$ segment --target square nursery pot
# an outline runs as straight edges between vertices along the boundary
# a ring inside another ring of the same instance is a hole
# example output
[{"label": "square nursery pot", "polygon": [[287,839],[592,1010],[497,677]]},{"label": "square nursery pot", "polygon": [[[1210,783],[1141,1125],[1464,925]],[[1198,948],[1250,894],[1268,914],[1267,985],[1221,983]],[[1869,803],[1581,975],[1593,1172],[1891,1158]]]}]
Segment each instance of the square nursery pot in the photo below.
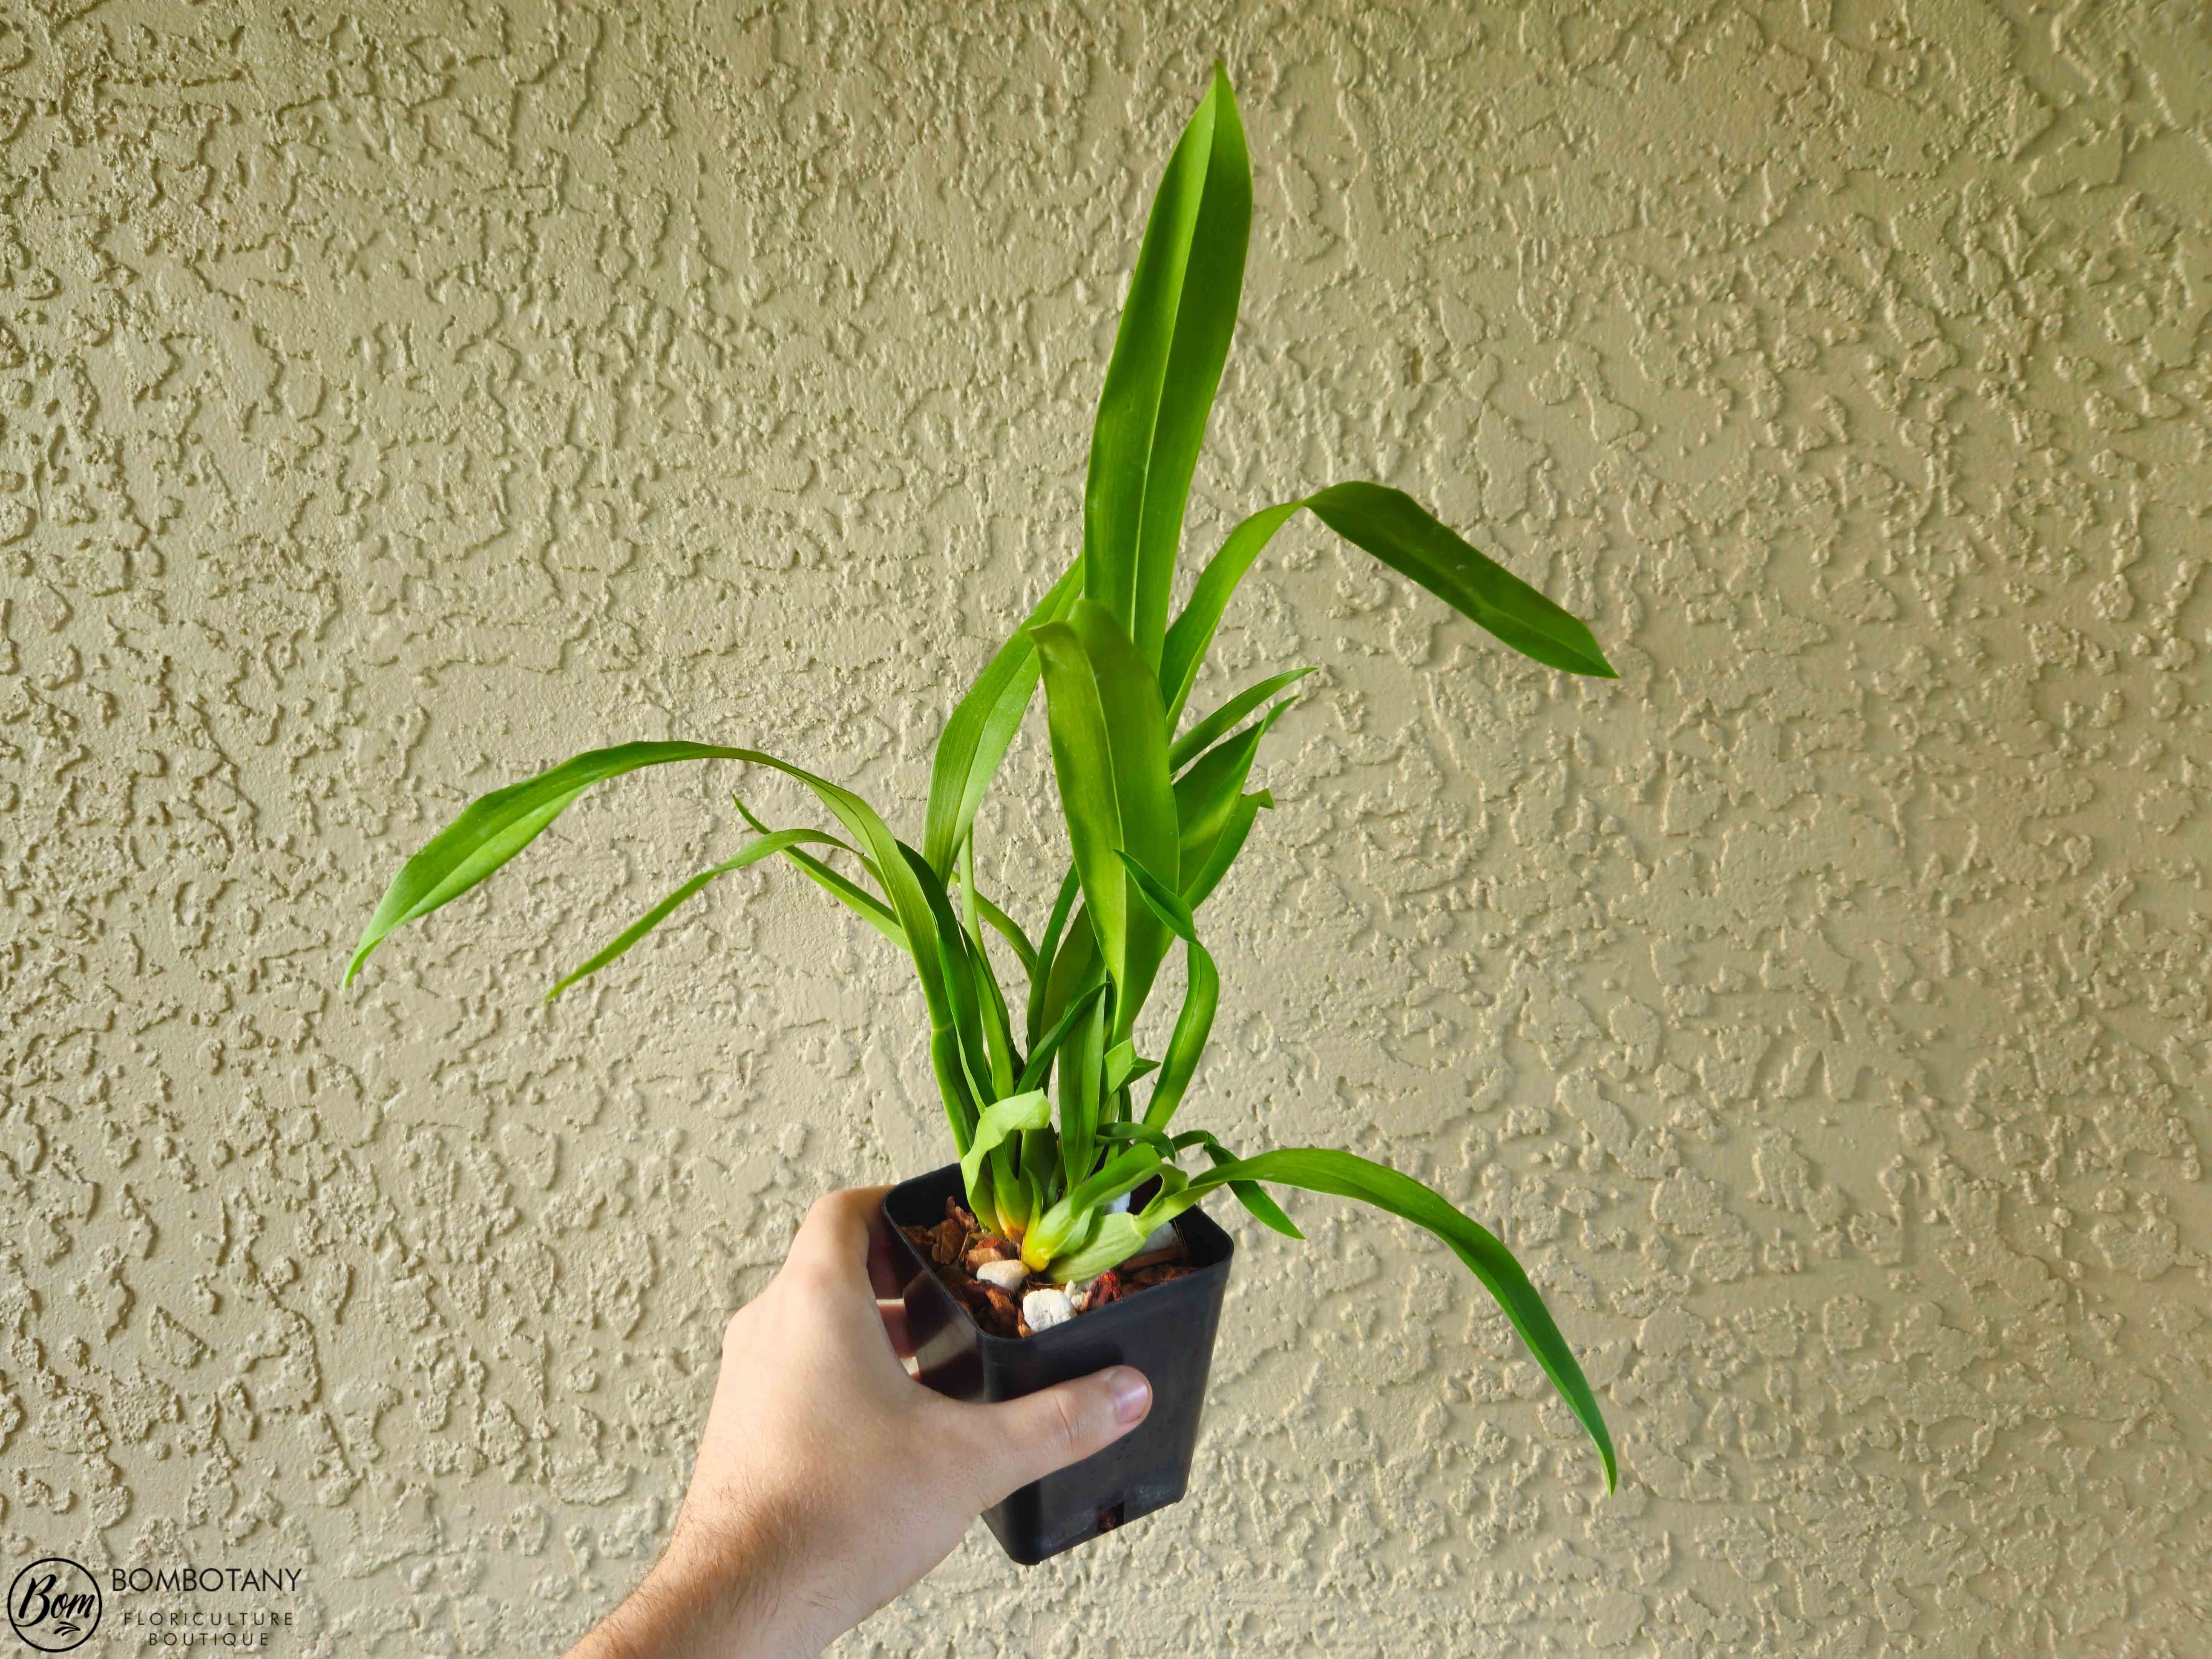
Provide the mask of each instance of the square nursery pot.
[{"label": "square nursery pot", "polygon": [[1091,1457],[1016,1491],[982,1516],[1012,1560],[1030,1566],[1182,1498],[1187,1486],[1234,1243],[1231,1237],[1194,1206],[1176,1220],[1194,1271],[1024,1339],[1000,1338],[985,1332],[898,1230],[943,1221],[948,1196],[965,1200],[959,1167],[954,1164],[896,1187],[884,1199],[921,1381],[943,1394],[969,1402],[1012,1399],[1117,1364],[1133,1365],[1148,1378],[1154,1395],[1151,1412],[1135,1430]]}]

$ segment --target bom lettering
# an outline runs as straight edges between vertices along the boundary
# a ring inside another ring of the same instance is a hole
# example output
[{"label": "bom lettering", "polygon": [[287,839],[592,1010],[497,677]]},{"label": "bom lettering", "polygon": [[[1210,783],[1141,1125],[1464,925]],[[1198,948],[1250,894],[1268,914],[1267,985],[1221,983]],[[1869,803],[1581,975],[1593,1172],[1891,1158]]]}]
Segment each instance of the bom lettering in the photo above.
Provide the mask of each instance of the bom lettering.
[{"label": "bom lettering", "polygon": [[99,1602],[95,1593],[65,1589],[60,1573],[52,1571],[28,1577],[12,1615],[17,1626],[33,1627],[52,1620],[58,1628],[64,1624],[76,1628],[94,1617]]}]

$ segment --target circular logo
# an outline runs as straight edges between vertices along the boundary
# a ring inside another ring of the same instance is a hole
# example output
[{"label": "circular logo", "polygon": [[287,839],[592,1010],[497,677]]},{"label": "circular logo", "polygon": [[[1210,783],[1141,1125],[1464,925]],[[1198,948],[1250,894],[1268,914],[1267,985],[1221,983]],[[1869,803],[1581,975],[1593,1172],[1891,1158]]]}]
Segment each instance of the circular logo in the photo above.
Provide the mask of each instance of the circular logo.
[{"label": "circular logo", "polygon": [[7,1613],[16,1638],[38,1651],[64,1653],[82,1645],[97,1629],[102,1609],[101,1594],[91,1572],[65,1558],[46,1558],[27,1565],[15,1577],[8,1592]]}]

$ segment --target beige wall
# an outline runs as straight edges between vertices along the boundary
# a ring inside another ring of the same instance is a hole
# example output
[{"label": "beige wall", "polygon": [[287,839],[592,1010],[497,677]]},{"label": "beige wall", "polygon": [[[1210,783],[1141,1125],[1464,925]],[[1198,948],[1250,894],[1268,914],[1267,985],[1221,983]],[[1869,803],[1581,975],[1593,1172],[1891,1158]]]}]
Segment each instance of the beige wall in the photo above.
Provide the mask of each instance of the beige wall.
[{"label": "beige wall", "polygon": [[[2204,1087],[2212,1057],[2204,506],[2212,481],[2212,53],[2196,7],[1777,4],[1574,11],[1267,5],[1167,24],[1073,7],[740,9],[320,7],[44,1],[0,13],[0,1553],[304,1565],[297,1653],[542,1653],[620,1594],[669,1523],[725,1311],[759,1283],[811,1194],[939,1162],[917,998],[884,949],[785,872],[733,876],[682,924],[550,1012],[537,994],[683,875],[736,845],[731,769],[638,778],[592,797],[491,892],[392,945],[349,995],[337,974],[393,862],[472,794],[586,746],[643,735],[756,742],[860,783],[902,823],[918,825],[928,746],[958,684],[1074,546],[1087,424],[1145,200],[1217,49],[1242,93],[1258,182],[1248,305],[1193,515],[1202,544],[1249,507],[1344,476],[1401,483],[1591,618],[1624,674],[1603,687],[1537,672],[1307,526],[1289,532],[1231,615],[1222,666],[1328,665],[1264,764],[1279,802],[1213,913],[1225,1008],[1193,1112],[1237,1145],[1348,1145],[1436,1181],[1521,1249],[1582,1349],[1624,1450],[1617,1498],[1483,1297],[1435,1247],[1326,1200],[1291,1200],[1312,1242],[1243,1241],[1194,1502],[1025,1577],[981,1534],[844,1654],[2014,1654],[2202,1651],[2212,1561]],[[985,818],[986,867],[1033,918],[1059,857],[1034,744]]]}]

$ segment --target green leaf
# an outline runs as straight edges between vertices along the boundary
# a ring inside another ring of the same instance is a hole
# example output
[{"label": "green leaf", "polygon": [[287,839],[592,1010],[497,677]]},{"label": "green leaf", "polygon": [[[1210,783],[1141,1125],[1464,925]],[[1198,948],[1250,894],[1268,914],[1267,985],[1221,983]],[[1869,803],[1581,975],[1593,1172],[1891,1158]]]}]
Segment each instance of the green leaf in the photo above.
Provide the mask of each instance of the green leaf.
[{"label": "green leaf", "polygon": [[1332,486],[1308,498],[1306,504],[1337,533],[1430,591],[1504,642],[1540,663],[1565,672],[1607,678],[1618,678],[1584,623],[1471,546],[1403,492],[1372,483],[1350,482]]},{"label": "green leaf", "polygon": [[[760,750],[727,750],[734,757],[768,766],[805,784],[852,834],[860,856],[879,883],[905,939],[930,1012],[932,1061],[957,1151],[966,1152],[978,1103],[957,1060],[965,1034],[953,1035],[955,1010],[945,976],[942,913],[949,911],[939,889],[933,906],[913,866],[917,858],[890,832],[876,811],[856,794]],[[954,948],[963,950],[956,922],[951,928]]]},{"label": "green leaf", "polygon": [[1170,721],[1179,718],[1229,601],[1253,563],[1277,531],[1305,504],[1301,500],[1262,508],[1238,524],[1200,573],[1188,601],[1166,635],[1161,659],[1159,683]]},{"label": "green leaf", "polygon": [[1273,723],[1290,706],[1287,702],[1277,704],[1268,714],[1238,734],[1214,746],[1188,768],[1173,785],[1178,823],[1179,859],[1183,868],[1204,867],[1231,822],[1243,811],[1243,790],[1262,740]]},{"label": "green leaf", "polygon": [[1081,590],[1083,566],[1079,558],[1054,584],[1022,625],[1005,641],[954,710],[939,739],[933,759],[923,842],[925,859],[943,877],[950,877],[955,852],[967,838],[975,814],[1020,726],[1037,683],[1039,671],[1030,629],[1043,623],[1064,619]]},{"label": "green leaf", "polygon": [[1088,1175],[1097,1150],[1096,1131],[1104,1110],[1103,1060],[1112,994],[1109,987],[1103,994],[1090,1004],[1086,1016],[1075,1024],[1064,1042],[1060,1066],[1060,1116],[1061,1162],[1066,1182],[1071,1187]]},{"label": "green leaf", "polygon": [[1127,1088],[1129,1085],[1158,1069],[1159,1062],[1138,1056],[1133,1041],[1125,1040],[1109,1049],[1105,1057],[1104,1087],[1109,1094]]},{"label": "green leaf", "polygon": [[1050,1124],[1023,1132],[1020,1139],[1019,1165],[1028,1199],[1026,1214],[1039,1215],[1050,1205],[1059,1189],[1060,1157],[1057,1135]]},{"label": "green leaf", "polygon": [[403,866],[386,890],[356,947],[342,981],[349,986],[374,948],[396,928],[430,914],[477,885],[522,850],[581,793],[597,781],[641,768],[680,761],[728,757],[743,752],[688,742],[640,742],[580,754],[532,778],[492,792],[476,800]]},{"label": "green leaf", "polygon": [[1099,1171],[1079,1182],[1031,1224],[1024,1240],[1023,1260],[1033,1273],[1041,1270],[1078,1228],[1086,1224],[1091,1212],[1145,1182],[1164,1167],[1159,1154],[1147,1146],[1133,1146],[1109,1159]]},{"label": "green leaf", "polygon": [[1102,392],[1090,451],[1084,514],[1085,592],[1116,617],[1148,665],[1157,666],[1188,486],[1235,325],[1249,229],[1251,186],[1243,135],[1226,76],[1217,70],[1212,85],[1184,131],[1154,199]]},{"label": "green leaf", "polygon": [[981,901],[975,884],[973,867],[973,836],[961,842],[961,872],[964,940],[981,996],[981,1012],[990,1057],[994,1099],[1012,1091],[1018,1061],[1013,1049],[1011,1017],[984,939],[978,914]]},{"label": "green leaf", "polygon": [[1242,850],[1259,811],[1273,808],[1273,794],[1264,790],[1243,795],[1218,837],[1210,844],[1193,850],[1192,858],[1200,861],[1194,872],[1187,869],[1182,887],[1182,898],[1195,911],[1216,888]]},{"label": "green leaf", "polygon": [[379,904],[347,972],[349,983],[375,945],[398,927],[428,914],[477,884],[514,856],[592,783],[640,767],[691,759],[733,759],[772,769],[806,786],[853,836],[856,854],[882,884],[892,915],[906,941],[931,1014],[933,1060],[957,1146],[964,1152],[974,1121],[975,1104],[956,1068],[947,1065],[956,1052],[945,1045],[952,1015],[938,943],[936,919],[900,845],[872,809],[855,793],[762,750],[678,741],[633,744],[580,755],[532,779],[481,797],[404,865]]},{"label": "green leaf", "polygon": [[1054,1281],[1064,1284],[1091,1279],[1127,1260],[1139,1249],[1150,1231],[1127,1212],[1098,1213],[1092,1226],[1084,1232],[1079,1245],[1049,1258],[1042,1273]]},{"label": "green leaf", "polygon": [[1049,963],[1042,1018],[1054,1021],[1082,990],[1105,978],[1105,969],[1086,908],[1078,908]]},{"label": "green leaf", "polygon": [[1038,960],[1036,950],[1018,923],[1000,907],[981,893],[977,891],[974,896],[983,921],[1002,937],[1013,950],[1027,976],[1034,977],[1037,970]]},{"label": "green leaf", "polygon": [[1012,1091],[1019,1059],[1013,1050],[1010,1012],[981,940],[970,936],[969,948],[981,997],[981,1011],[991,1067],[993,1097],[1001,1097]]},{"label": "green leaf", "polygon": [[1027,1043],[1034,1049],[1045,1021],[1048,988],[1056,963],[1063,933],[1079,889],[1079,874],[1072,866],[1063,878],[1035,958],[1030,969],[1031,982],[1026,1012],[1025,1034]]},{"label": "green leaf", "polygon": [[1379,484],[1355,481],[1335,484],[1309,497],[1263,508],[1239,523],[1201,572],[1188,603],[1167,633],[1160,665],[1160,684],[1170,720],[1178,719],[1231,596],[1275,532],[1301,507],[1310,508],[1338,534],[1431,592],[1510,646],[1547,665],[1583,675],[1614,678],[1614,672],[1582,621],[1480,553],[1404,493]]},{"label": "green leaf", "polygon": [[[937,949],[950,1013],[949,1024],[959,1041],[961,1056],[971,1092],[979,1105],[995,1100],[1000,1092],[999,1059],[987,1036],[982,1001],[966,936],[952,910],[944,886],[921,853],[900,842],[896,849],[922,896],[933,919],[932,933]],[[1010,1086],[1012,1080],[1010,1066],[1003,1081]]]},{"label": "green leaf", "polygon": [[744,867],[785,851],[799,843],[811,842],[842,848],[846,844],[824,832],[802,828],[765,835],[748,845],[730,860],[697,873],[663,899],[608,945],[555,985],[544,998],[550,1003],[569,987],[621,957],[683,903],[722,874]]},{"label": "green leaf", "polygon": [[[1270,1229],[1291,1239],[1303,1241],[1304,1236],[1277,1203],[1254,1181],[1233,1180],[1227,1183],[1231,1192],[1248,1212]],[[1201,1130],[1176,1138],[1179,1143],[1200,1145],[1216,1167],[1234,1163],[1238,1159],[1212,1135]]]},{"label": "green leaf", "polygon": [[1103,1142],[1122,1144],[1141,1144],[1150,1146],[1165,1160],[1172,1159],[1180,1148],[1164,1132],[1137,1121],[1125,1121],[1101,1127],[1097,1135]]},{"label": "green leaf", "polygon": [[[895,916],[885,905],[818,859],[793,847],[786,848],[783,855],[795,863],[805,873],[902,951],[909,950],[907,939]],[[748,825],[761,834],[775,834],[750,810],[740,797],[732,795],[733,804]],[[848,853],[854,849],[839,841],[834,844]],[[873,869],[866,859],[860,860],[865,867]]]},{"label": "green leaf", "polygon": [[1105,994],[1107,987],[1102,980],[1078,996],[1062,1014],[1051,1030],[1032,1048],[1016,1087],[1018,1092],[1044,1086],[1054,1056],[1095,1000]]},{"label": "green leaf", "polygon": [[1309,665],[1276,675],[1244,690],[1193,726],[1172,744],[1170,753],[1170,770],[1179,772],[1205,752],[1248,714],[1271,696],[1316,671]]},{"label": "green leaf", "polygon": [[1440,1237],[1493,1295],[1547,1376],[1590,1436],[1601,1456],[1609,1491],[1618,1480],[1614,1449],[1595,1395],[1540,1296],[1504,1243],[1419,1182],[1348,1152],[1303,1147],[1271,1152],[1220,1165],[1174,1194],[1165,1194],[1147,1206],[1137,1224],[1149,1229],[1188,1208],[1210,1189],[1240,1179],[1264,1182],[1355,1199],[1411,1221]]},{"label": "green leaf", "polygon": [[986,1107],[979,1116],[973,1139],[960,1158],[964,1183],[972,1194],[987,1156],[1016,1133],[1047,1127],[1051,1119],[1050,1101],[1043,1091],[1034,1090],[1011,1095]]},{"label": "green leaf", "polygon": [[1078,602],[1067,623],[1045,624],[1034,631],[1042,660],[1054,770],[1069,830],[1073,854],[1094,931],[1118,994],[1115,1039],[1127,1035],[1164,949],[1164,935],[1146,914],[1129,911],[1118,854],[1125,848],[1152,869],[1175,877],[1178,860],[1175,799],[1167,764],[1167,731],[1155,681],[1109,612],[1087,599]]},{"label": "green leaf", "polygon": [[1188,988],[1144,1116],[1146,1126],[1163,1131],[1178,1107],[1205,1048],[1218,1006],[1219,980],[1214,959],[1198,940],[1191,912],[1176,895],[1155,876],[1124,854],[1123,860],[1141,902],[1184,942],[1188,963]]},{"label": "green leaf", "polygon": [[[1184,1131],[1170,1139],[1164,1131],[1145,1123],[1119,1123],[1101,1127],[1100,1139],[1115,1142],[1142,1142],[1170,1158],[1193,1146],[1202,1146],[1215,1165],[1234,1163],[1237,1159],[1213,1135],[1204,1130]],[[1231,1192],[1250,1213],[1270,1229],[1301,1242],[1304,1237],[1282,1210],[1255,1182],[1240,1180],[1229,1182]],[[1117,1264],[1120,1258],[1099,1262],[1091,1271],[1097,1272]],[[1141,1243],[1144,1234],[1132,1239],[1131,1250]]]}]

